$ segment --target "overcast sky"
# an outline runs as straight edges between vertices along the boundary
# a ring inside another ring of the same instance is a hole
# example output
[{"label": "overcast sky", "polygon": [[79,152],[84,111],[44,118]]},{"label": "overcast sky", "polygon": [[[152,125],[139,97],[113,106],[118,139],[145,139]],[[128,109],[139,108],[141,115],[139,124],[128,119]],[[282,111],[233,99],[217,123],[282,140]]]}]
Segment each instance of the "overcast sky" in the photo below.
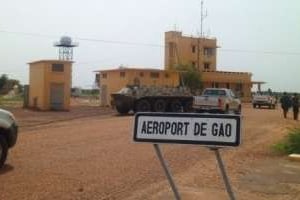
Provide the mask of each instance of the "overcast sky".
[{"label": "overcast sky", "polygon": [[[175,26],[186,35],[197,35],[200,29],[200,0],[112,0],[108,1],[100,0],[87,0],[83,1],[65,0],[28,0],[24,1],[16,0],[0,0],[0,74],[7,73],[9,77],[19,79],[23,84],[28,83],[28,62],[41,59],[57,59],[58,51],[52,45],[63,35],[71,36],[75,42],[79,42],[79,47],[74,49],[73,86],[79,86],[90,89],[94,79],[94,70],[98,70],[118,67],[119,65],[163,68],[164,60],[164,47],[143,45],[135,45],[112,43],[100,41],[120,41],[145,44],[164,45],[164,31],[174,30]],[[252,72],[252,81],[267,81],[263,89],[271,88],[276,91],[300,91],[300,0],[229,0],[225,1],[215,0],[204,0],[208,15],[204,22],[204,32],[211,37],[216,37],[219,47],[217,61],[217,70]],[[99,40],[97,41],[81,40],[84,38]],[[30,35],[24,33],[35,33]]]}]

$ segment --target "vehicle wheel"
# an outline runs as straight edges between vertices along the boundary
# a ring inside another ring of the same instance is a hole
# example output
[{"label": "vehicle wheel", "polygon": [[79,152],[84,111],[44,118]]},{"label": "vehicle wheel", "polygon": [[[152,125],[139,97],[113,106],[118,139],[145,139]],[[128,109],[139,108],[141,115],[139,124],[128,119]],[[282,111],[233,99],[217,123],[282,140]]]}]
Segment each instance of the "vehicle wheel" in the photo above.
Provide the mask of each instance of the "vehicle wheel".
[{"label": "vehicle wheel", "polygon": [[173,100],[171,103],[171,111],[174,112],[182,112],[182,106],[180,101],[178,100]]},{"label": "vehicle wheel", "polygon": [[187,101],[184,105],[184,109],[183,107],[184,111],[185,112],[193,112],[193,101]]},{"label": "vehicle wheel", "polygon": [[237,111],[235,111],[235,114],[241,114],[241,109],[242,109],[240,104]]},{"label": "vehicle wheel", "polygon": [[229,106],[227,104],[226,107],[224,111],[224,114],[229,114]]},{"label": "vehicle wheel", "polygon": [[2,168],[6,160],[8,152],[8,145],[6,140],[4,136],[0,135],[0,168]]},{"label": "vehicle wheel", "polygon": [[155,101],[154,106],[154,111],[157,112],[165,112],[166,110],[166,101],[162,99],[159,99]]},{"label": "vehicle wheel", "polygon": [[121,114],[127,114],[128,113],[130,109],[126,107],[118,106],[116,106],[116,110]]},{"label": "vehicle wheel", "polygon": [[141,100],[137,102],[136,107],[136,111],[139,112],[146,112],[151,111],[151,106],[150,104],[147,100],[143,99],[145,100]]}]

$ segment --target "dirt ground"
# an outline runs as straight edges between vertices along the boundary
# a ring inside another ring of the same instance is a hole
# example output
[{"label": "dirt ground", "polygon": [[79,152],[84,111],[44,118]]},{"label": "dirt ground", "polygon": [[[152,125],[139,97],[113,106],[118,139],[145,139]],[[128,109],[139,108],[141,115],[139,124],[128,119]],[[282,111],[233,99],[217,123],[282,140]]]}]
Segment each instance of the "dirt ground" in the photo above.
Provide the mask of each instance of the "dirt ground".
[{"label": "dirt ground", "polygon": [[[174,198],[151,144],[137,144],[132,142],[133,116],[118,116],[115,111],[108,108],[101,108],[89,105],[75,105],[70,112],[38,112],[16,108],[9,109],[16,115],[20,125],[20,133],[17,145],[10,152],[6,165],[0,172],[0,199],[7,200],[30,199],[60,199],[65,200],[82,199],[111,200],[115,199],[136,200],[166,200]],[[249,105],[244,104],[243,108],[242,131],[242,143],[240,147],[222,149],[221,152],[236,198],[248,200],[252,199],[261,200],[273,199],[278,200],[289,200],[300,199],[300,163],[288,161],[286,157],[274,155],[269,147],[287,134],[287,129],[300,125],[300,121],[293,121],[289,112],[289,119],[283,119],[279,108],[275,110],[263,109],[254,109]],[[229,199],[224,187],[215,158],[214,153],[206,148],[194,145],[161,145],[163,153],[170,167],[182,199],[194,200],[203,199],[212,200]]]}]

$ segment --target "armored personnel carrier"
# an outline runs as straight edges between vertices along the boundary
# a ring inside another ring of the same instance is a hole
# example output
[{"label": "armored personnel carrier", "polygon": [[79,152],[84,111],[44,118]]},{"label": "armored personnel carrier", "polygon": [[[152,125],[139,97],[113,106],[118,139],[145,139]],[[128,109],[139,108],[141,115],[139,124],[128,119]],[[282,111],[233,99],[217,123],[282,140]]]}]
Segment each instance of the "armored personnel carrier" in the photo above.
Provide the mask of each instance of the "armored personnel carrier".
[{"label": "armored personnel carrier", "polygon": [[183,87],[173,87],[137,86],[127,86],[129,87],[122,88],[119,92],[111,94],[112,98],[112,104],[120,114],[126,114],[130,111],[137,112],[188,112],[192,110],[193,99],[192,95],[188,89]]}]

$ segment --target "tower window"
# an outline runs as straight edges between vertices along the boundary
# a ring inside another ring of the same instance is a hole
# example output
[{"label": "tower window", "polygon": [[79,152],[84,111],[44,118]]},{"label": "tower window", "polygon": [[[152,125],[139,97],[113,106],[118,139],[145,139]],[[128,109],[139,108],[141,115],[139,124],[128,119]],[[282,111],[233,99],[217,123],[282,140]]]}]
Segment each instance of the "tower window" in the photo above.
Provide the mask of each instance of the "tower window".
[{"label": "tower window", "polygon": [[55,72],[64,72],[64,65],[62,64],[52,64],[52,71]]},{"label": "tower window", "polygon": [[192,45],[192,53],[195,53],[196,51],[196,46],[194,45]]},{"label": "tower window", "polygon": [[213,56],[214,54],[214,48],[204,48],[204,51],[203,52],[205,56]]},{"label": "tower window", "polygon": [[120,72],[120,77],[125,77],[125,72]]},{"label": "tower window", "polygon": [[103,73],[102,76],[102,78],[105,78],[103,79],[107,78],[107,73]]},{"label": "tower window", "polygon": [[209,70],[210,68],[210,63],[204,63],[204,68],[205,70]]},{"label": "tower window", "polygon": [[175,44],[176,43],[170,42],[168,46],[169,48],[169,55],[170,57],[174,57],[175,55],[175,47],[176,49]]}]

